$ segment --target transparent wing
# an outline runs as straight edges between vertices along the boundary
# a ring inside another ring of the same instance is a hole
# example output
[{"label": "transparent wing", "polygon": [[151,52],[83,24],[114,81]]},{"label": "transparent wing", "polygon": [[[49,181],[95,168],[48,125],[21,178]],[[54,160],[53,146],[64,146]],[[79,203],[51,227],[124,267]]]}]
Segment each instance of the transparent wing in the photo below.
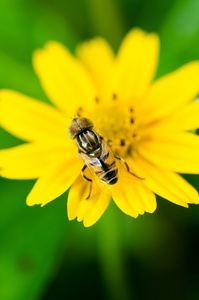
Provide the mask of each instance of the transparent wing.
[{"label": "transparent wing", "polygon": [[[101,192],[105,194],[107,197],[110,192],[110,186],[104,182],[100,180],[100,176],[102,171],[101,166],[101,165],[98,159],[94,158],[91,158],[86,155],[82,153],[80,153],[80,155],[83,159],[87,167],[84,172],[85,176],[92,180],[92,185],[93,185],[92,189],[96,191],[94,192]],[[92,191],[91,194],[92,196]],[[101,173],[98,173],[99,172]],[[89,185],[89,182],[88,183]]]}]

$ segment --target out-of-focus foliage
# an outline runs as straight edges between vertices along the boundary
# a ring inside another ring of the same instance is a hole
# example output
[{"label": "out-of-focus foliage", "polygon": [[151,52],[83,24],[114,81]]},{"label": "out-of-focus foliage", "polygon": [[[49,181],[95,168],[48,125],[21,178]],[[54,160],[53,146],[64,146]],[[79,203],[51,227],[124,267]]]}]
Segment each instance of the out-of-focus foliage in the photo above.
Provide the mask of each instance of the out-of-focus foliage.
[{"label": "out-of-focus foliage", "polygon": [[[97,224],[87,229],[75,221],[70,223],[67,219],[66,210],[67,193],[43,208],[26,206],[25,198],[33,185],[33,181],[13,181],[0,178],[0,300],[73,299],[149,299],[199,299],[198,273],[199,261],[199,247],[197,240],[199,229],[199,207],[192,205],[190,209],[185,209],[158,198],[158,210],[152,215],[147,214],[135,220],[124,215],[112,204]],[[160,65],[157,76],[170,72],[188,61],[199,59],[199,0],[170,0],[166,1],[150,0],[47,0],[1,0],[0,7],[0,88],[7,88],[16,90],[44,101],[48,101],[32,68],[31,60],[32,52],[49,40],[62,41],[72,52],[78,42],[100,35],[107,38],[116,51],[124,35],[130,28],[138,26],[148,31],[155,31],[160,35],[161,43]],[[0,148],[6,148],[22,143],[0,128]],[[187,176],[188,180],[198,189],[199,176]]]}]

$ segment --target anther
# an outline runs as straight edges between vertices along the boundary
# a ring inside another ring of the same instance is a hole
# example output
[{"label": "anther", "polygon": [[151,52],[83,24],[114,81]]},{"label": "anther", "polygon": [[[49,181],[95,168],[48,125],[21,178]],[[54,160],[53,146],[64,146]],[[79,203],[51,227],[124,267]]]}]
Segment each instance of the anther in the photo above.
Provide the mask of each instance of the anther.
[{"label": "anther", "polygon": [[81,113],[83,110],[83,108],[82,107],[78,107],[77,112],[77,116],[80,117],[81,117]]},{"label": "anther", "polygon": [[113,93],[113,100],[116,100],[117,98],[117,97],[116,93]]},{"label": "anther", "polygon": [[112,144],[112,140],[110,139],[107,140],[108,145],[111,145]]},{"label": "anther", "polygon": [[125,146],[125,139],[121,139],[120,141],[120,145],[123,146]]},{"label": "anther", "polygon": [[130,118],[130,123],[133,124],[134,123],[134,119],[132,118]]},{"label": "anther", "polygon": [[131,113],[135,110],[131,107],[129,110]]}]

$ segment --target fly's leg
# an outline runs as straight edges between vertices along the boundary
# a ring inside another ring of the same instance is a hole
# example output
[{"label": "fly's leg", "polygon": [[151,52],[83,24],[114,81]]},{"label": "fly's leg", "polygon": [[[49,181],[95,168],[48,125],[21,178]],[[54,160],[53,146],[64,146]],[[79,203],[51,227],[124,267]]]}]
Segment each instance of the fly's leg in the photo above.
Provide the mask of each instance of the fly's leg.
[{"label": "fly's leg", "polygon": [[91,179],[84,175],[84,172],[87,167],[87,165],[84,165],[81,171],[81,174],[84,179],[90,182],[90,189],[88,197],[85,199],[88,200],[89,199],[91,194],[92,188],[92,179]]},{"label": "fly's leg", "polygon": [[115,158],[123,162],[124,162],[124,163],[126,167],[128,172],[132,175],[139,179],[145,180],[143,179],[145,178],[142,178],[131,172],[127,163],[125,160],[118,156],[114,156]]}]

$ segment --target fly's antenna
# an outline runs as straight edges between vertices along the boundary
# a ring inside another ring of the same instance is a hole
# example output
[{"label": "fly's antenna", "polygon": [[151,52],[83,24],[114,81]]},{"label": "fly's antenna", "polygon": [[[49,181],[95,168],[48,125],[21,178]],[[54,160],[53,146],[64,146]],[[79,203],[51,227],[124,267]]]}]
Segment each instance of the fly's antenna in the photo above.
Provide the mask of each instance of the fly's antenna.
[{"label": "fly's antenna", "polygon": [[76,115],[72,116],[74,117],[70,116],[68,117],[72,120],[74,120],[78,117],[80,117],[78,114]]}]

